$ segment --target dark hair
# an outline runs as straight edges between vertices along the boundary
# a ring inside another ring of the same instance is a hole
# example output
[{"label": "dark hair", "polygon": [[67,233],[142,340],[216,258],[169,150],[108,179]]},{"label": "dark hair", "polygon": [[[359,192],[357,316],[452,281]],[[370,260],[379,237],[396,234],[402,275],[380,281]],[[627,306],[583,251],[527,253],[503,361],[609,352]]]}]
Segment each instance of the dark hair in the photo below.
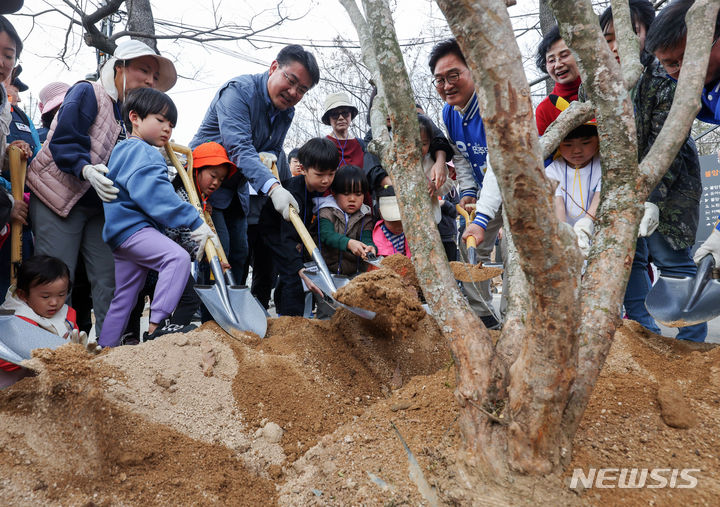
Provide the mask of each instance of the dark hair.
[{"label": "dark hair", "polygon": [[291,150],[287,156],[288,162],[292,159],[295,158],[297,159],[299,150],[298,148],[295,148]]},{"label": "dark hair", "polygon": [[58,258],[46,255],[35,255],[23,261],[19,267],[16,288],[29,295],[30,289],[36,286],[53,282],[59,279],[67,278],[69,283],[68,290],[70,289],[70,273],[66,264]]},{"label": "dark hair", "polygon": [[58,106],[51,110],[46,112],[41,115],[41,121],[42,127],[49,129],[51,125],[54,118],[59,110],[60,106]]},{"label": "dark hair", "polygon": [[0,15],[0,33],[6,32],[11,39],[12,39],[16,46],[15,61],[19,58],[23,48],[23,44],[22,40],[15,29],[11,22],[4,16]]},{"label": "dark hair", "polygon": [[293,44],[284,47],[278,54],[276,58],[279,67],[283,67],[295,62],[300,63],[307,71],[310,75],[312,82],[312,87],[318,84],[320,77],[319,69],[315,58],[311,53],[307,51],[300,45]]},{"label": "dark hair", "polygon": [[431,51],[429,59],[429,66],[432,74],[439,59],[449,54],[455,54],[467,67],[467,63],[460,47],[456,39],[454,38],[450,38],[436,44]]},{"label": "dark hair", "polygon": [[425,132],[430,139],[432,139],[434,130],[434,125],[432,121],[426,116],[422,114],[418,113],[418,120],[420,128],[420,133]]},{"label": "dark hair", "polygon": [[[663,50],[676,47],[686,39],[687,33],[687,28],[685,20],[685,16],[695,0],[675,0],[666,7],[657,15],[646,36],[645,48],[649,53],[653,54],[658,50]],[[717,38],[720,33],[720,13],[715,24],[714,38]]]},{"label": "dark hair", "polygon": [[[655,18],[655,10],[652,4],[649,0],[630,0],[629,5],[631,16],[631,20],[634,32],[637,33],[636,24],[643,24],[648,31]],[[600,27],[604,31],[613,20],[612,8],[608,6],[599,18]],[[648,65],[655,58],[642,47],[640,58],[643,65]]]},{"label": "dark hair", "polygon": [[583,124],[571,131],[562,141],[588,137],[598,136],[597,129],[595,125],[591,125]]},{"label": "dark hair", "polygon": [[548,73],[546,62],[547,54],[550,49],[557,41],[562,40],[559,30],[559,27],[556,25],[546,33],[538,46],[535,63],[538,69],[544,73]]},{"label": "dark hair", "polygon": [[163,92],[152,88],[139,88],[131,91],[127,96],[123,106],[123,119],[128,131],[132,131],[132,124],[129,118],[130,111],[135,111],[142,120],[151,114],[161,114],[167,118],[174,128],[177,121],[177,110],[175,105],[171,98]]},{"label": "dark hair", "polygon": [[369,185],[364,172],[360,167],[353,165],[344,165],[339,168],[332,183],[331,188],[333,194],[338,194],[359,193],[366,194],[369,190]]},{"label": "dark hair", "polygon": [[303,145],[298,151],[298,159],[307,172],[311,168],[319,172],[332,171],[337,170],[340,160],[340,154],[335,144],[326,138],[312,138]]}]

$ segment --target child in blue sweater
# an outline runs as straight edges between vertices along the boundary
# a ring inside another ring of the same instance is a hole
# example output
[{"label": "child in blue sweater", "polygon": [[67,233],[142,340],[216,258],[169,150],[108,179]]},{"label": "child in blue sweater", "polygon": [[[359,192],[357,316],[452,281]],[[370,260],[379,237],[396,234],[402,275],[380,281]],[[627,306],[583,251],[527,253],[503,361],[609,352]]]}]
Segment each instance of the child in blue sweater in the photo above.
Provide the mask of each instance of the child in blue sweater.
[{"label": "child in blue sweater", "polygon": [[199,244],[199,258],[208,239],[217,241],[211,229],[206,225],[193,205],[182,200],[176,193],[168,177],[166,164],[163,157],[155,147],[164,146],[168,141],[177,118],[177,110],[171,99],[165,93],[149,88],[133,90],[128,96],[123,107],[123,116],[128,129],[133,133],[114,148],[108,164],[110,178],[118,189],[117,199],[104,204],[105,220],[103,239],[112,248],[115,265],[115,291],[98,342],[104,346],[117,346],[139,292],[142,288],[149,270],[158,271],[158,279],[151,309],[148,333],[153,334],[158,324],[171,315],[180,300],[190,272],[190,257],[186,250],[163,234],[165,227],[188,227],[191,231],[191,238]]}]

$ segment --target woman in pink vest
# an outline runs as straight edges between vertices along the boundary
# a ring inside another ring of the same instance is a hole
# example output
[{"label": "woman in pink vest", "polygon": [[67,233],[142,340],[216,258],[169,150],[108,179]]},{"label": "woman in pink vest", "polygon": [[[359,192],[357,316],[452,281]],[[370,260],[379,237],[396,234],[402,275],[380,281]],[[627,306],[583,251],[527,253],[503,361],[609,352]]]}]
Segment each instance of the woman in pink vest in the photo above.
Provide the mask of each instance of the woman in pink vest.
[{"label": "woman in pink vest", "polygon": [[97,336],[99,335],[114,289],[114,264],[111,250],[102,239],[104,220],[102,203],[115,199],[118,191],[105,175],[108,171],[106,165],[116,143],[126,137],[121,114],[122,103],[127,93],[136,88],[149,87],[167,91],[175,84],[177,77],[173,62],[159,55],[141,41],[129,40],[118,44],[113,56],[101,68],[99,82],[80,81],[69,89],[61,107],[49,130],[46,142],[28,169],[27,183],[32,193],[29,210],[35,242],[35,254],[59,257],[74,275],[78,257],[82,255],[91,285]]}]

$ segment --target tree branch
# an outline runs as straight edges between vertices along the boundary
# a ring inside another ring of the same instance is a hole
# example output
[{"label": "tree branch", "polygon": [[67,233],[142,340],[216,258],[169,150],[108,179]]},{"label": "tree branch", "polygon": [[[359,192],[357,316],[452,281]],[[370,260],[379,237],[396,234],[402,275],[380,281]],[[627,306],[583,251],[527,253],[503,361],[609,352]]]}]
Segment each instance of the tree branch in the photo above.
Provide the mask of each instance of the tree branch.
[{"label": "tree branch", "polygon": [[618,52],[621,64],[621,68],[625,87],[629,90],[633,88],[643,70],[643,65],[639,62],[640,48],[638,36],[634,32],[628,0],[612,0],[611,2],[613,17],[613,22],[618,48]]},{"label": "tree branch", "polygon": [[686,138],[678,133],[688,133],[701,106],[700,98],[704,84],[715,24],[719,6],[717,1],[707,0],[697,0],[689,10],[686,17],[687,27],[687,40],[684,58],[672,106],[660,133],[640,165],[640,182],[649,192],[659,181],[676,156]]},{"label": "tree branch", "polygon": [[546,159],[552,155],[565,137],[573,130],[579,126],[592,119],[595,113],[592,103],[586,102],[573,101],[550,125],[540,139],[540,143],[542,152],[542,158]]}]

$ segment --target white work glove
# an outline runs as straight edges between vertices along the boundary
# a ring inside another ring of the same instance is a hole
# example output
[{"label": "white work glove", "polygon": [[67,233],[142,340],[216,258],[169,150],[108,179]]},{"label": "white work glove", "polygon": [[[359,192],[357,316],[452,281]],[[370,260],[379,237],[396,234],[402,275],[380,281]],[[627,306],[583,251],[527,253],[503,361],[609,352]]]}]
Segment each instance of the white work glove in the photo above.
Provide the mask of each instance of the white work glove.
[{"label": "white work glove", "polygon": [[658,206],[650,202],[644,202],[645,211],[640,223],[638,237],[648,237],[656,230],[659,224],[659,210]]},{"label": "white work glove", "polygon": [[697,265],[706,255],[710,254],[714,257],[715,267],[720,267],[720,231],[714,228],[711,234],[699,248],[698,248],[693,257],[694,261]]},{"label": "white work glove", "polygon": [[217,236],[207,224],[203,222],[201,226],[191,232],[190,235],[191,239],[199,245],[199,249],[196,256],[198,261],[202,260],[207,240],[212,240],[216,248],[219,249],[220,242]]},{"label": "white work glove", "polygon": [[103,202],[109,202],[117,198],[118,189],[113,186],[113,181],[105,176],[110,170],[103,164],[89,165],[84,166],[82,170],[82,174],[85,180],[89,182]]},{"label": "white work glove", "polygon": [[589,253],[591,240],[594,230],[594,224],[591,218],[587,216],[580,218],[574,225],[573,229],[577,237],[577,243],[584,257],[587,257]]},{"label": "white work glove", "polygon": [[286,221],[289,221],[289,208],[291,205],[297,210],[299,207],[296,200],[291,193],[280,185],[273,187],[268,194],[272,201],[274,207],[277,212],[281,214]]},{"label": "white work glove", "polygon": [[258,154],[262,163],[271,171],[273,163],[277,163],[277,157],[275,154],[267,152],[260,152]]},{"label": "white work glove", "polygon": [[73,329],[66,334],[65,338],[70,340],[73,343],[79,344],[83,346],[89,352],[94,353],[98,353],[103,349],[97,343],[96,339],[89,339],[87,334],[83,331],[79,331],[78,329]]}]

